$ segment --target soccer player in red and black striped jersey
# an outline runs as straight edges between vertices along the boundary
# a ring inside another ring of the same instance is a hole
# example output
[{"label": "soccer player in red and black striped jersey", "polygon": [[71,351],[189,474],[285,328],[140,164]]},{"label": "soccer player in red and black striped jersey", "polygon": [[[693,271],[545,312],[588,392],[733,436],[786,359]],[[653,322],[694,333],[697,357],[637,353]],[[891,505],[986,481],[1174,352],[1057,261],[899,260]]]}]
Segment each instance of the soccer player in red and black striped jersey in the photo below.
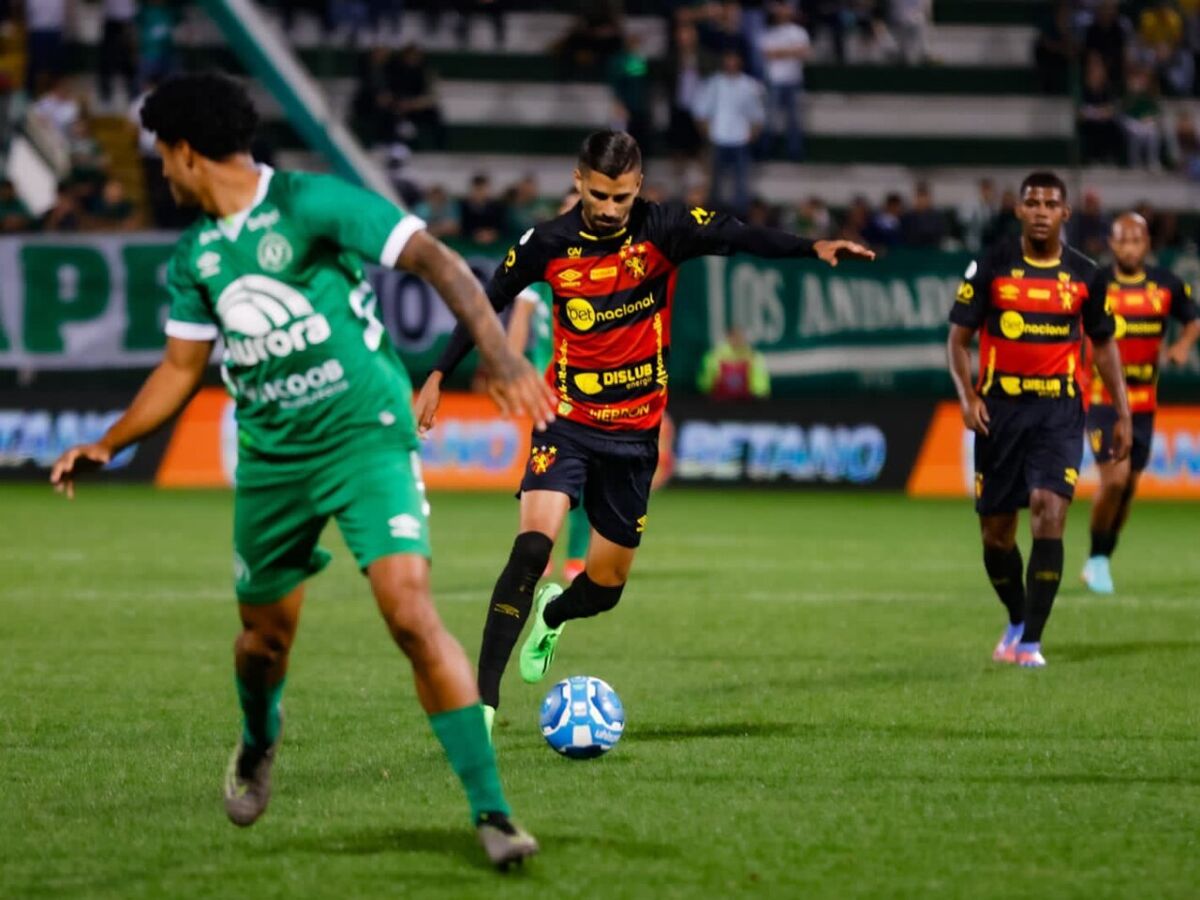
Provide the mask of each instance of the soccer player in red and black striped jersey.
[{"label": "soccer player in red and black striped jersey", "polygon": [[[1096,371],[1113,398],[1115,417],[1112,442],[1115,460],[1128,455],[1132,428],[1127,394],[1114,335],[1116,326],[1103,297],[1090,290],[1097,269],[1089,259],[1061,242],[1061,230],[1070,215],[1065,184],[1051,172],[1034,172],[1023,181],[1017,214],[1021,224],[1021,238],[1001,241],[968,268],[950,314],[949,365],[967,427],[975,431],[975,506],[981,522],[985,570],[1008,612],[1009,625],[993,653],[993,660],[1035,667],[1046,665],[1041,652],[1041,636],[1062,579],[1064,523],[1082,462],[1084,414],[1080,353],[1083,332],[1093,341]],[[1030,507],[1033,542],[1026,572],[1016,541],[1019,508]],[[971,379],[970,347],[976,332],[980,332],[980,369],[977,382]]]},{"label": "soccer player in red and black striped jersey", "polygon": [[1200,313],[1187,285],[1168,269],[1145,265],[1150,246],[1147,224],[1142,216],[1128,212],[1114,221],[1109,243],[1115,262],[1100,271],[1092,288],[1098,296],[1105,296],[1116,321],[1116,340],[1127,383],[1133,430],[1130,458],[1118,461],[1113,455],[1113,432],[1117,414],[1110,394],[1100,379],[1093,383],[1087,417],[1087,434],[1100,472],[1100,488],[1093,505],[1091,523],[1091,551],[1081,577],[1090,590],[1108,595],[1114,591],[1109,561],[1121,529],[1126,521],[1140,474],[1149,462],[1152,446],[1160,357],[1170,318],[1183,325],[1178,338],[1166,349],[1165,360],[1183,366],[1200,334]]},{"label": "soccer player in red and black striped jersey", "polygon": [[[527,470],[521,485],[519,532],[490,600],[479,663],[479,684],[485,706],[498,707],[500,680],[526,619],[534,622],[521,653],[521,673],[526,682],[540,681],[548,669],[563,623],[613,609],[620,597],[644,530],[651,483],[658,462],[657,435],[666,405],[673,297],[678,265],[695,257],[743,252],[765,257],[814,257],[836,266],[839,258],[873,259],[873,252],[850,241],[810,241],[779,230],[749,226],[720,212],[674,203],[657,204],[637,198],[643,178],[639,145],[624,132],[602,131],[590,135],[583,144],[574,178],[581,201],[566,213],[523,234],[486,288],[495,309],[504,310],[529,283],[548,281],[554,296],[553,357],[545,377],[558,396],[557,417],[545,432],[535,432]],[[581,500],[593,529],[585,570],[565,591],[550,583],[539,592],[533,617],[534,591],[567,511]],[[417,398],[416,411],[420,427],[432,426],[442,379],[469,351],[470,339],[465,329],[456,329],[449,346]]]}]

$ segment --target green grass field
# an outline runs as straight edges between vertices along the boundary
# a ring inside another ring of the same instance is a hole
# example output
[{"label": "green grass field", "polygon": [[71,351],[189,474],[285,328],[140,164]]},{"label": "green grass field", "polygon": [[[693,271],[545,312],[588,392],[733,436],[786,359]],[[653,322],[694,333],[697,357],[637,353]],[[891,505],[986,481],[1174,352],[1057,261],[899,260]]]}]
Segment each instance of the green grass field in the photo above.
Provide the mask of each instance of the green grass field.
[{"label": "green grass field", "polygon": [[[1116,559],[1117,599],[1087,598],[1074,579],[1086,550],[1086,508],[1076,506],[1068,533],[1067,576],[1044,646],[1051,666],[1039,672],[994,666],[988,659],[1004,618],[983,574],[969,503],[918,503],[896,496],[669,491],[655,498],[645,546],[620,608],[607,616],[567,627],[554,675],[595,674],[615,685],[629,719],[622,743],[604,759],[577,763],[553,755],[536,730],[541,688],[521,684],[513,664],[496,736],[503,774],[518,815],[543,841],[543,854],[522,873],[502,876],[485,867],[459,794],[361,579],[333,531],[337,563],[312,583],[286,693],[288,727],[269,814],[247,832],[225,822],[219,780],[239,724],[231,674],[230,495],[85,485],[74,505],[41,488],[0,487],[4,539],[0,547],[0,891],[3,897],[299,897],[718,896],[809,897],[1196,897],[1200,892],[1200,563],[1196,507],[1162,505],[1139,507]],[[487,596],[512,540],[516,504],[502,496],[434,497],[435,584],[443,616],[474,657]]]}]

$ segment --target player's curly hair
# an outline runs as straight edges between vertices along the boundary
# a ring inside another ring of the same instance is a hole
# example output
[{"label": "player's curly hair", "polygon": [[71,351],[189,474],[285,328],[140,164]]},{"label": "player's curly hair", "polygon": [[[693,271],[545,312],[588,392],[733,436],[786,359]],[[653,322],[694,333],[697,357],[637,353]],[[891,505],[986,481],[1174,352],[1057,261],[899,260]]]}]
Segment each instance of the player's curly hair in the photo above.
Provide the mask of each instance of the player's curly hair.
[{"label": "player's curly hair", "polygon": [[1067,184],[1058,175],[1050,171],[1033,171],[1021,183],[1019,196],[1023,196],[1028,189],[1035,188],[1057,189],[1060,193],[1064,204],[1068,198]]},{"label": "player's curly hair", "polygon": [[146,100],[141,111],[141,120],[144,127],[170,147],[184,140],[199,154],[212,160],[223,160],[234,154],[249,152],[258,124],[258,114],[245,88],[232,78],[218,73],[186,75],[170,78],[154,90]]},{"label": "player's curly hair", "polygon": [[642,161],[640,148],[635,139],[624,131],[603,130],[594,132],[585,139],[581,147],[578,159],[578,167],[600,173],[610,178],[615,179],[628,172],[641,167]]}]

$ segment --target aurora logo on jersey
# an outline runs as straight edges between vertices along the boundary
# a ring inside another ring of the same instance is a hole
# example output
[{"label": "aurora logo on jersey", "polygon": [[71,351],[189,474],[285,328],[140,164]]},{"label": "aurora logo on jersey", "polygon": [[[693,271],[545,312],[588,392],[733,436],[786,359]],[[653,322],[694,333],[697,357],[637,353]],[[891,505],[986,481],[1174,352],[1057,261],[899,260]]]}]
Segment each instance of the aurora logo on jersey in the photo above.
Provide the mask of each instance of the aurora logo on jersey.
[{"label": "aurora logo on jersey", "polygon": [[254,366],[272,357],[283,358],[330,339],[331,330],[328,320],[322,315],[316,314],[309,300],[290,286],[261,275],[248,275],[237,279],[224,289],[217,300],[216,309],[223,325],[228,355],[237,363],[244,366]]}]

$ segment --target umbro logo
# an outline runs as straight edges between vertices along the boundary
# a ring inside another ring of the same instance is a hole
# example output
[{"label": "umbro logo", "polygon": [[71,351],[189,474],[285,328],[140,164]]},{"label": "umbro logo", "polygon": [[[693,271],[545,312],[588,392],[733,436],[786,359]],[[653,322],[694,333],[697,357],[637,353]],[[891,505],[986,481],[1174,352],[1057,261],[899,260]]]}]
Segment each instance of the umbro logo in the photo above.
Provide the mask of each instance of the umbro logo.
[{"label": "umbro logo", "polygon": [[422,532],[422,523],[418,518],[410,514],[403,514],[392,517],[388,520],[391,536],[395,538],[407,540],[419,540]]},{"label": "umbro logo", "polygon": [[220,268],[221,258],[219,254],[213,251],[207,251],[199,256],[196,261],[196,265],[199,273],[202,278],[211,278],[219,274]]}]

